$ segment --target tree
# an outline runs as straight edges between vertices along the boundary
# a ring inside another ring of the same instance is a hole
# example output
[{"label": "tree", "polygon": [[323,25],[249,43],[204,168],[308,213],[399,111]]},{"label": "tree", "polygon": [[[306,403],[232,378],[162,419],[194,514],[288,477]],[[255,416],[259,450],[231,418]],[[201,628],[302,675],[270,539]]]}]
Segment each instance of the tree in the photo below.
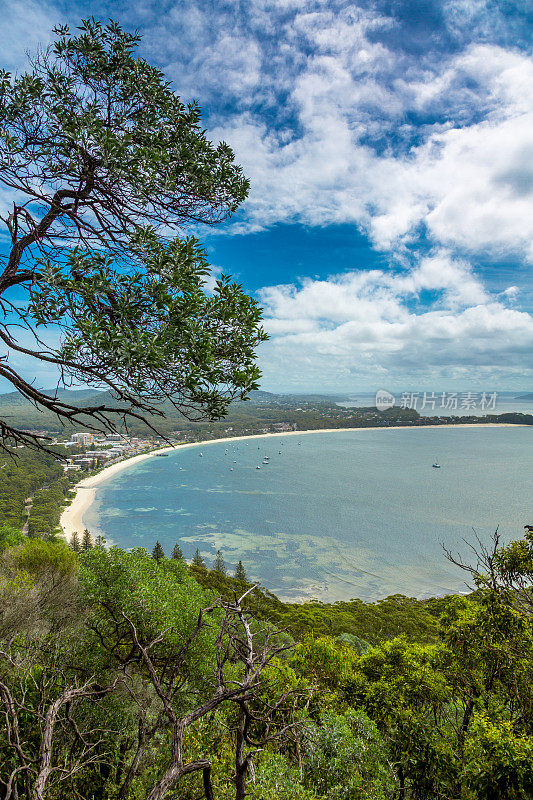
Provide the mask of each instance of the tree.
[{"label": "tree", "polygon": [[8,524],[2,524],[0,527],[0,553],[9,548],[14,547],[22,543],[25,538],[21,530]]},{"label": "tree", "polygon": [[235,570],[235,579],[236,579],[242,582],[247,582],[247,577],[245,569],[241,560],[239,560]]},{"label": "tree", "polygon": [[156,560],[156,561],[160,561],[161,559],[165,558],[165,554],[163,549],[162,546],[159,541],[156,541],[156,543],[152,551],[152,558]]},{"label": "tree", "polygon": [[320,726],[308,723],[303,729],[302,743],[304,754],[304,782],[307,787],[312,788],[322,797],[334,797],[340,800],[353,800],[360,798],[395,797],[397,785],[393,771],[387,762],[387,753],[376,727],[362,712],[350,710],[340,714],[329,712],[321,715]]},{"label": "tree", "polygon": [[[80,422],[88,429],[111,430],[131,420],[162,414],[161,403],[166,400],[190,419],[221,417],[234,397],[242,399],[259,384],[254,348],[267,337],[260,326],[261,313],[257,303],[226,275],[217,280],[212,293],[205,289],[210,266],[195,237],[173,237],[171,232],[201,223],[213,226],[230,216],[247,196],[248,184],[229,147],[223,142],[215,146],[206,139],[196,104],[183,104],[158,70],[134,55],[140,36],[123,31],[114,21],[105,26],[91,18],[82,22],[75,35],[65,26],[55,27],[56,43],[32,59],[30,72],[16,77],[0,71],[0,180],[13,199],[12,209],[2,217],[11,243],[10,251],[0,264],[1,339],[10,352],[26,354],[59,370],[64,386],[73,379],[108,391],[97,404],[77,405],[38,389],[2,360],[0,374],[37,407],[53,412],[62,422]],[[42,448],[42,440],[1,420],[0,445],[16,442]],[[52,325],[64,335],[59,349],[46,344],[38,331]],[[34,337],[34,345],[24,345],[13,335],[13,320]],[[21,300],[18,305],[5,295],[15,287]]]},{"label": "tree", "polygon": [[192,565],[196,567],[200,567],[201,568],[206,569],[206,565],[204,560],[201,555],[199,549],[197,548],[193,556],[192,561]]},{"label": "tree", "polygon": [[[107,551],[94,549],[83,557],[81,578],[92,613],[87,626],[93,631],[95,644],[126,674],[134,674],[129,690],[134,696],[138,724],[136,732],[137,743],[122,776],[123,786],[117,797],[125,797],[135,777],[145,770],[152,785],[142,796],[150,800],[162,800],[182,777],[195,773],[202,774],[205,798],[212,799],[210,751],[187,753],[184,747],[188,733],[197,722],[209,716],[224,703],[236,703],[240,714],[242,701],[249,702],[258,696],[263,685],[262,675],[265,669],[285,648],[277,642],[277,632],[274,628],[259,643],[253,630],[251,616],[241,608],[245,595],[230,602],[215,602],[205,606],[207,597],[184,566],[166,561],[157,566],[142,549],[126,553],[117,547]],[[151,759],[143,757],[153,751],[153,739],[164,754],[156,771]],[[153,698],[151,712],[156,724],[151,724],[146,707],[147,694]],[[254,749],[247,757],[247,764],[253,775]],[[163,746],[164,739],[170,740],[170,747]],[[167,732],[162,742],[161,731]]]},{"label": "tree", "polygon": [[77,531],[74,531],[70,539],[70,548],[75,552],[79,552],[81,551],[81,547],[78,534]]},{"label": "tree", "polygon": [[84,551],[88,550],[93,547],[93,540],[91,535],[88,529],[86,528],[83,533],[81,545],[81,550]]},{"label": "tree", "polygon": [[181,549],[177,543],[176,543],[173,548],[171,555],[171,559],[177,560],[179,561],[183,561],[183,553]]},{"label": "tree", "polygon": [[220,574],[225,576],[227,574],[224,560],[221,551],[217,549],[217,551],[213,566],[213,570]]}]

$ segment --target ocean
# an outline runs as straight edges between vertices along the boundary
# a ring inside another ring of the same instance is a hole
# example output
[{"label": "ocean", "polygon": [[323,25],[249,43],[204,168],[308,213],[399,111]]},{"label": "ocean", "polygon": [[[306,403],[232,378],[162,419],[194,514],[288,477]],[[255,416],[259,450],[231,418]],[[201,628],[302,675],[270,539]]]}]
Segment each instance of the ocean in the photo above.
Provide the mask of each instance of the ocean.
[{"label": "ocean", "polygon": [[[505,541],[522,536],[524,524],[533,524],[533,427],[456,428],[340,431],[203,444],[130,466],[98,487],[95,501],[83,517],[92,533],[102,533],[109,542],[125,548],[152,547],[158,539],[168,556],[177,541],[188,559],[198,547],[209,567],[220,548],[230,571],[241,558],[249,576],[285,600],[317,599],[331,601],[359,598],[373,601],[396,593],[424,597],[467,590],[464,573],[447,561],[442,546],[469,556],[464,540],[473,541],[475,533],[486,542],[497,527]],[[431,467],[437,458],[441,469]]]}]

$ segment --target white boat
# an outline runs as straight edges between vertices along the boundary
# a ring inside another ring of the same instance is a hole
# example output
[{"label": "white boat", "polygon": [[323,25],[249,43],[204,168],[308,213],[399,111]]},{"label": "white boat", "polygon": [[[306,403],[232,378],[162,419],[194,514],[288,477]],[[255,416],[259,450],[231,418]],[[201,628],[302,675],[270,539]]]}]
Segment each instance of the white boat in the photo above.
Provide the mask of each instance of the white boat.
[{"label": "white boat", "polygon": [[438,459],[436,459],[432,466],[434,468],[441,468],[441,466],[438,462]]},{"label": "white boat", "polygon": [[259,465],[255,468],[258,470],[262,469],[261,468]]}]

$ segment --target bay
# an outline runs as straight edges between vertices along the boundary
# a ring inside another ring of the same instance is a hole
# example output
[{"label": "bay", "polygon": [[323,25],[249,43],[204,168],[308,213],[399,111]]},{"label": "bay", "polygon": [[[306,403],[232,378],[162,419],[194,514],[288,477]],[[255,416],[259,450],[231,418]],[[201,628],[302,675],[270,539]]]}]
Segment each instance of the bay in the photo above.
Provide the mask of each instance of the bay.
[{"label": "bay", "polygon": [[[375,600],[397,593],[421,597],[466,590],[464,574],[445,559],[442,545],[468,554],[463,539],[473,540],[473,527],[484,542],[498,526],[504,541],[521,537],[524,525],[533,523],[533,464],[531,427],[491,427],[341,431],[205,443],[128,467],[98,487],[95,501],[83,518],[91,531],[124,548],[143,546],[150,550],[158,539],[168,555],[177,541],[188,559],[198,547],[209,567],[220,548],[230,570],[241,558],[249,575],[285,600],[318,599],[332,601],[353,598]],[[441,469],[431,467],[438,458]]]}]

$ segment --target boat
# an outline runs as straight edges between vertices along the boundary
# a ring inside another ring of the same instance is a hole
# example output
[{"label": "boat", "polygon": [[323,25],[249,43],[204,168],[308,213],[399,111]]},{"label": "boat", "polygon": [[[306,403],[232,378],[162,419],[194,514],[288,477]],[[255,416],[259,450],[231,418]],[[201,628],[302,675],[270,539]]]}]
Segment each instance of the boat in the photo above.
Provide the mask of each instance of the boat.
[{"label": "boat", "polygon": [[261,468],[259,465],[255,468],[258,470],[262,469]]},{"label": "boat", "polygon": [[262,463],[265,464],[269,464],[269,460],[265,458]]},{"label": "boat", "polygon": [[201,451],[199,455],[201,457],[203,457],[203,453]]},{"label": "boat", "polygon": [[436,459],[434,463],[432,465],[433,468],[441,468],[441,466],[438,462],[438,459]]}]

